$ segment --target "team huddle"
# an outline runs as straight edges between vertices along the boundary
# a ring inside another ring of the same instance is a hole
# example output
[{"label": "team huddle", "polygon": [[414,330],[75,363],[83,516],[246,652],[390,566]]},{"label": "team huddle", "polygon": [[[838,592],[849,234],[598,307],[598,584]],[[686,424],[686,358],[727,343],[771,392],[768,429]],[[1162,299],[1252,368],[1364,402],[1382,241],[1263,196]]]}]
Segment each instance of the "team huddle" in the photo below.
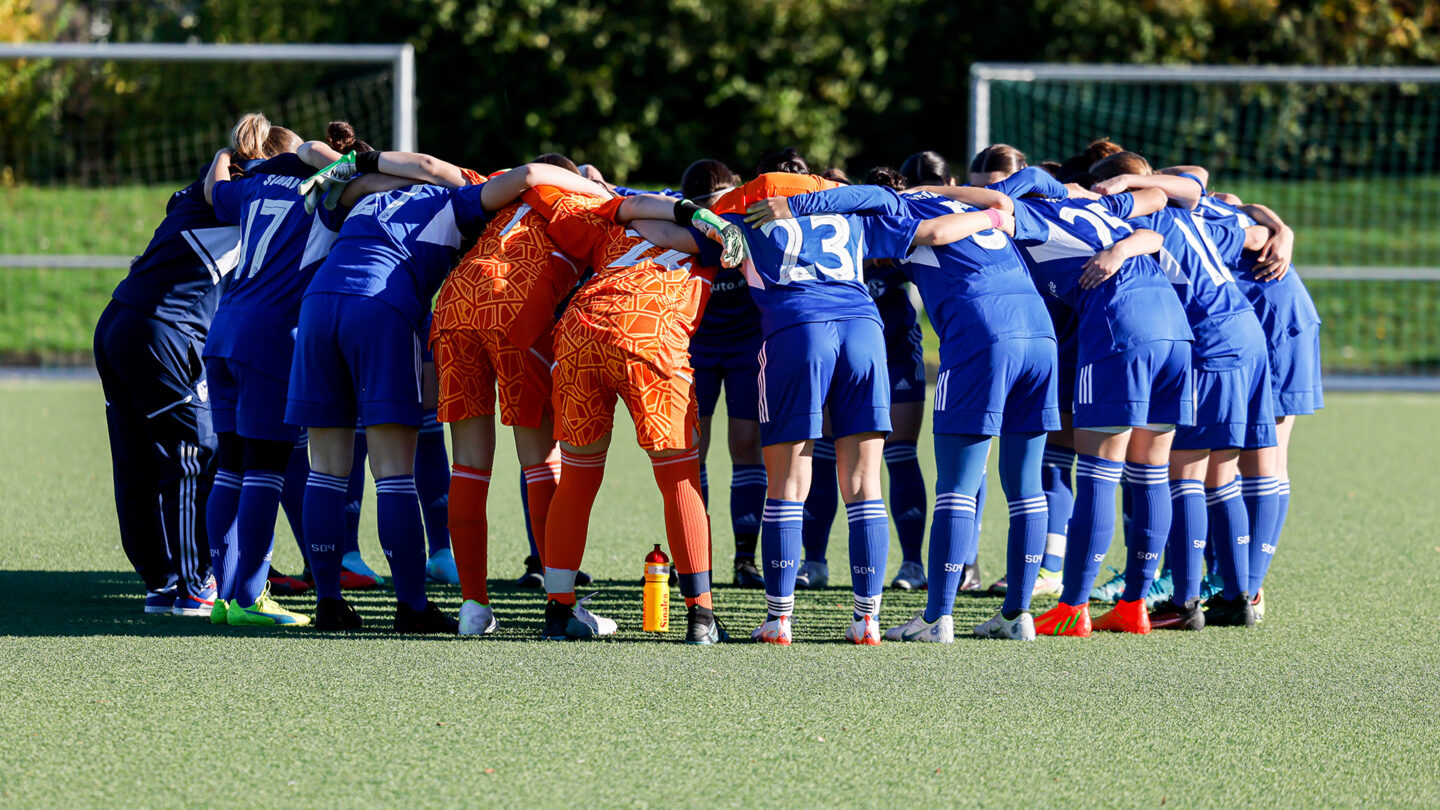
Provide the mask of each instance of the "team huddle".
[{"label": "team huddle", "polygon": [[[1102,140],[1063,161],[1031,166],[1016,148],[997,143],[976,155],[959,185],[942,156],[926,151],[853,184],[838,170],[817,173],[791,148],[763,158],[749,182],[715,159],[691,164],[678,191],[649,193],[607,184],[599,173],[551,152],[517,168],[482,174],[424,154],[373,150],[341,122],[312,142],[250,113],[199,180],[172,196],[165,218],[96,326],[96,359],[105,388],[122,544],[147,587],[146,611],[208,616],[217,624],[283,627],[313,623],[271,596],[315,589],[314,627],[354,631],[363,623],[343,592],[381,582],[358,554],[357,528],[366,457],[375,480],[378,532],[394,584],[396,632],[487,635],[500,624],[489,599],[487,498],[496,446],[495,416],[513,432],[531,550],[519,586],[545,589],[544,639],[573,640],[616,633],[617,625],[576,598],[592,509],[603,478],[618,398],[652,464],[692,645],[730,639],[714,611],[706,462],[720,396],[725,396],[735,586],[764,590],[766,613],[752,640],[791,645],[795,589],[827,586],[826,544],[841,500],[845,506],[854,608],[843,638],[856,644],[953,641],[956,592],[980,588],[977,550],[992,437],[1009,515],[1002,608],[972,634],[995,639],[1252,625],[1264,616],[1263,584],[1289,509],[1287,451],[1293,417],[1322,407],[1317,313],[1291,261],[1295,235],[1271,209],[1211,190],[1203,166],[1154,169],[1144,157]],[[936,463],[933,508],[916,451],[928,386],[913,290],[941,341],[932,413]],[[893,520],[902,556],[890,588],[927,591],[925,609],[887,630],[880,623]],[[282,503],[307,564],[301,577],[284,577],[269,566]],[[1125,528],[1126,570],[1096,583],[1118,521]],[[427,579],[460,585],[458,619],[427,598]],[[1033,596],[1059,596],[1056,607],[1032,617]],[[1091,621],[1091,599],[1114,605]]]}]

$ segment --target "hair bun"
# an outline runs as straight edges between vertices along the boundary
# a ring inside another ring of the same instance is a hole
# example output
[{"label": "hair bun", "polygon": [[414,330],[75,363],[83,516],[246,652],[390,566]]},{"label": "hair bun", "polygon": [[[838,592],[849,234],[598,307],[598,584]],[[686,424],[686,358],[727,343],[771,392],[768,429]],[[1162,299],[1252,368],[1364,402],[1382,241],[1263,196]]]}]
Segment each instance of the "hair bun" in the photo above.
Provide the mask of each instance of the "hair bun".
[{"label": "hair bun", "polygon": [[353,126],[345,121],[333,121],[328,124],[326,131],[326,142],[333,149],[342,154],[352,150],[356,142],[356,135]]}]

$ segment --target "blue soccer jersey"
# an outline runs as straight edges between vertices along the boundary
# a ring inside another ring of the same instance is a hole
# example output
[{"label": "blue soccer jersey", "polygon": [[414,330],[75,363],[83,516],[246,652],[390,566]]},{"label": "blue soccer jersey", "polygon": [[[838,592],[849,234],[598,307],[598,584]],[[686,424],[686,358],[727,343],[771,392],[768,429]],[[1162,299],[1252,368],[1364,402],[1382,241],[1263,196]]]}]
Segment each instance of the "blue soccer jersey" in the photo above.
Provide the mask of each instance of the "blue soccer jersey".
[{"label": "blue soccer jersey", "polygon": [[1244,237],[1242,229],[1257,224],[1242,210],[1209,196],[1203,198],[1199,208],[1206,222],[1207,230],[1222,258],[1233,271],[1238,288],[1251,303],[1271,344],[1300,333],[1319,324],[1321,319],[1301,278],[1292,265],[1283,278],[1259,283],[1253,276],[1259,253],[1243,250]]},{"label": "blue soccer jersey", "polygon": [[206,344],[205,356],[228,358],[283,377],[287,374],[301,299],[309,283],[334,242],[343,213],[322,209],[307,215],[298,186],[314,171],[294,154],[284,154],[263,163],[257,173],[240,180],[216,183],[211,192],[217,219],[240,226],[242,236],[240,260],[229,281]]},{"label": "blue soccer jersey", "polygon": [[[1213,239],[1202,213],[1168,206],[1158,212],[1133,220],[1136,225],[1154,230],[1162,236],[1163,243],[1157,257],[1161,267],[1178,294],[1195,335],[1193,350],[1197,360],[1244,353],[1249,341],[1249,330],[1232,327],[1230,322],[1234,317],[1254,314],[1254,309],[1236,284],[1234,276]],[[1237,233],[1243,245],[1243,231],[1238,226],[1214,222],[1215,227],[1227,228]]]},{"label": "blue soccer jersey", "polygon": [[1190,341],[1193,337],[1185,313],[1156,261],[1148,255],[1128,259],[1110,279],[1088,291],[1077,285],[1085,264],[1099,251],[1132,234],[1134,228],[1121,217],[1131,203],[1130,195],[1122,194],[1096,201],[1035,198],[1015,200],[1015,239],[1036,287],[1079,313],[1077,355],[1084,364],[1154,340]]},{"label": "blue soccer jersey", "polygon": [[[904,259],[919,221],[890,216],[871,217],[840,214],[821,214],[773,221],[755,230],[744,222],[744,214],[726,214],[724,218],[744,229],[750,254],[741,270],[760,314],[762,333],[768,336],[781,329],[799,324],[867,317],[880,324],[878,312],[861,275],[864,259]],[[704,239],[701,256],[702,264],[718,265],[714,243]]]},{"label": "blue soccer jersey", "polygon": [[458,258],[461,247],[477,236],[488,218],[481,202],[482,183],[455,189],[424,185],[367,196],[350,212],[328,257],[309,286],[308,293],[334,293],[376,298],[399,310],[418,333],[431,301]]}]

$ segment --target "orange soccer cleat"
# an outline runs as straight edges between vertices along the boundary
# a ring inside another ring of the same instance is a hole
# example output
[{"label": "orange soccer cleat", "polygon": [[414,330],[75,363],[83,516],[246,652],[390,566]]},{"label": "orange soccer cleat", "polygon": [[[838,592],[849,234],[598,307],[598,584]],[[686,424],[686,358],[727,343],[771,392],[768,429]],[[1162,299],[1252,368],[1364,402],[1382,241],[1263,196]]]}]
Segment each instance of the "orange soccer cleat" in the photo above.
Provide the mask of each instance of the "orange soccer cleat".
[{"label": "orange soccer cleat", "polygon": [[1112,609],[1097,619],[1093,625],[1093,630],[1120,632],[1139,634],[1148,634],[1151,630],[1151,626],[1143,598],[1131,601],[1119,600]]},{"label": "orange soccer cleat", "polygon": [[1087,602],[1075,607],[1062,602],[1035,619],[1035,631],[1038,636],[1059,636],[1090,637],[1092,626]]}]

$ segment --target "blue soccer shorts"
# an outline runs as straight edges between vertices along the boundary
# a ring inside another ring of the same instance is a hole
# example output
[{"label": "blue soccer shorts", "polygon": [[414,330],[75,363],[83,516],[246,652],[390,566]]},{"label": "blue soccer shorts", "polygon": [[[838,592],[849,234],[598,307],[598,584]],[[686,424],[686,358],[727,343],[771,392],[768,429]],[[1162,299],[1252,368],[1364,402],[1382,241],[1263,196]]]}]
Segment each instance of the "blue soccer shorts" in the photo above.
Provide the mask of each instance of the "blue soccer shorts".
[{"label": "blue soccer shorts", "polygon": [[692,343],[690,347],[690,362],[694,372],[695,386],[700,418],[708,418],[714,415],[723,388],[728,418],[755,421],[759,420],[758,409],[759,394],[758,383],[760,342],[756,341],[725,349]]},{"label": "blue soccer shorts", "polygon": [[1268,352],[1256,345],[1236,354],[1223,355],[1198,361],[1192,375],[1195,404],[1194,425],[1178,428],[1173,447],[1180,450],[1251,449],[1276,446],[1274,393],[1271,384]]},{"label": "blue soccer shorts", "polygon": [[889,409],[890,384],[887,370],[883,332],[879,323],[868,318],[854,318],[845,320],[798,324],[776,331],[765,339],[759,359],[759,416],[763,446],[821,438],[824,411],[829,411],[833,436],[837,438],[868,432],[888,433],[891,428]]},{"label": "blue soccer shorts", "polygon": [[304,427],[351,427],[360,425],[397,424],[419,427],[422,421],[421,388],[421,341],[418,334],[399,311],[380,300],[357,295],[318,293],[305,296],[300,313],[286,421]]},{"label": "blue soccer shorts", "polygon": [[[934,433],[998,436],[1003,433],[1031,433],[1058,430],[1060,425],[1057,397],[1057,350],[1055,341],[1048,339],[1017,338],[997,341],[974,352],[972,347],[941,348],[942,367],[937,378],[933,417]],[[964,350],[970,354],[958,360],[950,359]]]},{"label": "blue soccer shorts", "polygon": [[1145,342],[1099,359],[1083,363],[1076,369],[1074,426],[1079,429],[1126,428],[1160,424],[1189,425],[1195,420],[1190,376],[1191,366],[1191,344],[1187,341],[1158,340]]}]

